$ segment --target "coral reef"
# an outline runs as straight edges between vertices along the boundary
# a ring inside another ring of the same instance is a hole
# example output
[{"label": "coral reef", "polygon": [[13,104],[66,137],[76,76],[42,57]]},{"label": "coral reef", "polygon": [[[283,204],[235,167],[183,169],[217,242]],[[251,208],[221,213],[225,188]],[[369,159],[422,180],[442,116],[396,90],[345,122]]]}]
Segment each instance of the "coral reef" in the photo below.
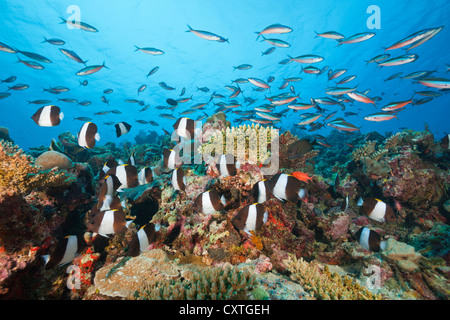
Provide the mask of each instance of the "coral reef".
[{"label": "coral reef", "polygon": [[[210,139],[201,143],[201,151],[212,152],[215,138],[227,136],[235,143],[239,134],[247,134],[243,150],[256,152],[256,159],[245,158],[236,175],[224,177],[219,174],[214,162],[180,166],[184,172],[186,189],[176,192],[171,183],[171,173],[162,169],[161,149],[174,147],[169,135],[155,137],[153,142],[134,145],[128,142],[119,146],[110,142],[87,151],[78,149],[73,134],[63,132],[50,146],[34,149],[28,154],[11,143],[3,141],[0,146],[0,293],[4,298],[73,299],[439,299],[449,299],[448,199],[450,180],[449,167],[429,132],[402,131],[386,138],[374,133],[364,136],[358,133],[347,136],[335,130],[326,139],[328,146],[317,146],[297,159],[286,159],[288,146],[299,139],[288,131],[278,134],[273,127],[251,126],[231,127],[224,114],[219,113],[209,119],[202,129],[216,129]],[[98,172],[110,158],[127,162],[132,155],[137,169],[153,167],[153,182],[116,193],[127,219],[133,220],[124,233],[105,237],[89,232],[88,223],[95,212],[99,189]],[[272,155],[270,146],[276,137],[279,141],[280,172],[309,178],[302,182],[308,196],[297,202],[286,202],[272,197],[263,203],[268,219],[259,230],[248,232],[237,230],[231,221],[240,210],[250,204],[250,191],[257,182],[272,177],[263,175],[262,167]],[[46,269],[38,256],[52,253],[58,240],[73,234],[83,237],[86,245],[70,265]],[[397,219],[391,222],[378,222],[361,213],[356,203],[360,196],[379,198],[394,208]],[[224,210],[208,214],[199,213],[192,205],[198,194],[214,189],[225,201]],[[129,256],[130,244],[140,228],[150,222],[155,225],[155,233],[147,247],[137,256]],[[355,235],[364,226],[378,233],[386,245],[381,252],[371,252],[358,243]],[[261,153],[256,144],[258,135],[247,135],[252,131],[264,135],[269,147]],[[80,286],[68,287],[68,279]]]}]

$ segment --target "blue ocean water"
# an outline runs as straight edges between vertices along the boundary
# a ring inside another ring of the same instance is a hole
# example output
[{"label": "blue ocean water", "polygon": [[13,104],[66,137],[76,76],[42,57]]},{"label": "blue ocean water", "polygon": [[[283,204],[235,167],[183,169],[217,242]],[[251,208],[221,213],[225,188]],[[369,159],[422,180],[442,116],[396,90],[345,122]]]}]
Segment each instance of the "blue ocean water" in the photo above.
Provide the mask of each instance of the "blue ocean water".
[{"label": "blue ocean water", "polygon": [[[355,79],[343,86],[357,87],[359,93],[370,89],[369,96],[383,98],[374,105],[359,102],[345,103],[346,111],[356,112],[358,116],[345,116],[340,106],[325,106],[327,113],[338,111],[335,117],[343,117],[360,129],[363,134],[373,131],[394,133],[404,127],[423,131],[425,122],[438,140],[448,131],[450,96],[445,93],[422,105],[409,105],[397,115],[399,119],[381,122],[365,121],[363,117],[377,111],[390,102],[412,99],[414,91],[434,90],[407,79],[384,80],[394,73],[403,72],[402,76],[418,71],[436,71],[432,76],[447,78],[446,72],[450,61],[450,29],[446,26],[433,38],[409,52],[420,56],[416,61],[405,65],[379,68],[374,64],[366,61],[384,52],[385,48],[420,30],[445,26],[450,13],[450,2],[444,0],[422,1],[393,1],[383,0],[361,1],[307,1],[299,0],[267,1],[263,0],[193,1],[69,1],[23,1],[5,0],[0,2],[0,42],[19,50],[37,53],[50,59],[53,63],[41,63],[45,68],[41,70],[32,69],[18,62],[18,58],[28,61],[33,60],[23,55],[0,51],[0,80],[16,75],[17,80],[12,83],[0,83],[0,92],[10,92],[10,96],[0,100],[0,125],[9,128],[11,137],[23,149],[47,144],[65,130],[76,135],[83,123],[73,117],[89,117],[98,125],[101,138],[98,146],[109,142],[134,141],[134,136],[141,130],[154,130],[163,135],[162,127],[171,132],[174,121],[160,117],[160,113],[172,113],[177,118],[194,104],[209,101],[213,92],[225,95],[226,99],[213,99],[205,108],[187,116],[195,119],[203,114],[212,115],[218,107],[214,103],[230,101],[230,92],[223,86],[233,84],[232,79],[252,77],[262,79],[274,76],[270,92],[257,92],[251,83],[240,84],[243,94],[235,98],[243,105],[238,110],[252,110],[257,106],[268,102],[265,97],[289,91],[289,87],[279,90],[286,77],[302,77],[302,81],[290,83],[305,103],[312,98],[326,97],[325,88],[335,86],[336,80],[328,81],[327,73],[317,76],[300,72],[308,65],[294,62],[285,65],[278,63],[289,56],[312,54],[323,56],[324,60],[313,65],[319,68],[349,69],[343,76],[356,75]],[[40,127],[30,118],[40,106],[27,103],[39,99],[49,99],[66,114],[60,125],[53,127]],[[277,48],[269,56],[261,53],[272,46],[264,41],[256,40],[256,33],[276,22],[293,28],[293,32],[266,36],[289,42],[290,48]],[[363,42],[338,46],[336,40],[315,37],[315,32],[336,31],[347,37],[361,32],[376,32],[375,37]],[[84,65],[71,60],[60,52],[61,48],[75,51],[88,65],[100,65],[104,62],[107,67],[94,74],[83,76],[75,75]],[[167,105],[166,98],[179,99],[182,88],[186,88],[185,96],[193,99],[174,110],[156,110],[156,106]],[[95,27],[99,32],[92,32],[71,28],[59,18],[71,19],[76,12],[80,20]],[[300,120],[300,113],[289,110],[277,125],[283,130],[292,129]],[[228,42],[206,41],[189,32],[187,25],[195,29],[209,31],[226,38]],[[116,138],[114,127],[103,123],[125,121],[133,125],[129,134]],[[373,4],[379,9],[379,29],[368,29],[373,12],[366,9]],[[135,50],[135,46],[157,48],[164,51],[163,55],[151,55]],[[58,97],[92,101],[92,105],[86,106],[58,101]],[[57,86],[66,86],[71,90],[57,95],[42,90]],[[144,107],[134,103],[126,103],[124,99],[139,99],[150,105],[146,111],[138,112]],[[66,43],[60,47],[43,41],[45,37],[62,39]],[[20,83],[29,84],[29,88],[22,91],[8,90],[8,86]],[[393,57],[407,53],[403,48],[387,51]],[[159,127],[137,123],[136,119],[159,122]],[[93,113],[120,109],[121,114],[94,115]],[[253,68],[246,70],[233,70],[239,64],[251,64]],[[325,126],[316,132],[325,136],[333,129]],[[227,119],[236,120],[241,116],[227,111]],[[160,81],[177,90],[169,91],[161,88]],[[254,104],[248,105],[243,98],[258,99]],[[149,71],[157,66],[159,71],[147,78]],[[209,92],[198,91],[196,87],[209,87]],[[109,106],[101,101],[102,95],[109,99]],[[138,95],[138,88],[144,84],[148,86]],[[281,113],[287,106],[279,106],[275,110]],[[114,90],[109,94],[102,93],[107,87]],[[88,80],[88,86],[80,86],[80,81]],[[414,99],[425,98],[415,94]]]}]

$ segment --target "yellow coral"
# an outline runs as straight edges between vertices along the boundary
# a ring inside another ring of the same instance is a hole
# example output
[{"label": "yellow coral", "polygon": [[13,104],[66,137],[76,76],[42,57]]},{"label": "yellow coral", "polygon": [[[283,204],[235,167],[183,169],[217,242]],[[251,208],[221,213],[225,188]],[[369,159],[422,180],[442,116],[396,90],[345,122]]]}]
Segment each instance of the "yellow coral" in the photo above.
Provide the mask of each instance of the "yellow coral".
[{"label": "yellow coral", "polygon": [[239,158],[239,152],[244,152],[242,155],[247,162],[252,164],[263,163],[268,160],[271,154],[271,144],[278,136],[278,131],[272,127],[264,127],[257,124],[250,125],[242,125],[235,127],[218,130],[212,133],[208,140],[199,147],[199,151],[204,155],[209,156],[207,155],[215,156],[216,152],[223,154],[227,154],[230,153],[235,155]]},{"label": "yellow coral", "polygon": [[0,196],[4,195],[25,194],[38,187],[60,186],[71,182],[71,177],[64,172],[59,171],[55,168],[49,171],[41,172],[38,167],[34,166],[33,162],[33,158],[25,154],[22,149],[8,142],[0,141]]},{"label": "yellow coral", "polygon": [[367,141],[365,144],[358,148],[354,149],[351,155],[352,160],[357,161],[363,159],[361,158],[370,157],[374,152],[375,154],[375,147],[376,141]]},{"label": "yellow coral", "polygon": [[382,296],[373,294],[366,288],[362,286],[348,276],[341,277],[340,275],[330,272],[326,265],[321,272],[320,265],[316,262],[309,263],[303,260],[303,258],[297,259],[294,255],[290,255],[289,258],[283,261],[287,268],[291,272],[290,276],[292,280],[299,283],[307,291],[313,294],[315,298],[326,300],[380,300]]}]

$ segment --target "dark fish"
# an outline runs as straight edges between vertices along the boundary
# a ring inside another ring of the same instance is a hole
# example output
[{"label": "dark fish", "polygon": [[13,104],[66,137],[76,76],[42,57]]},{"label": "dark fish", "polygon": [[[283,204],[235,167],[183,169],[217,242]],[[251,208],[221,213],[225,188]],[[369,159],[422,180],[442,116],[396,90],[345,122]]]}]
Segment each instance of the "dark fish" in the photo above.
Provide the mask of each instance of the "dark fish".
[{"label": "dark fish", "polygon": [[247,205],[240,210],[232,220],[232,224],[239,230],[242,230],[246,232],[251,235],[251,231],[259,231],[262,227],[268,220],[268,213],[265,209],[264,205],[260,203],[256,204]]},{"label": "dark fish", "polygon": [[170,98],[168,99],[166,99],[166,101],[169,105],[173,106],[177,106],[178,104],[179,103],[175,100]]},{"label": "dark fish", "polygon": [[126,216],[124,211],[120,208],[121,209],[115,209],[103,211],[96,213],[87,224],[89,230],[101,235],[105,237],[109,234],[120,234],[124,233],[131,223],[133,221],[126,221]]},{"label": "dark fish", "polygon": [[56,246],[53,250],[51,254],[41,256],[45,263],[45,268],[48,269],[53,267],[58,266],[64,265],[71,262],[83,249],[86,245],[84,238],[76,235],[71,235],[63,238]]},{"label": "dark fish", "polygon": [[143,184],[151,183],[153,180],[153,172],[151,168],[149,167],[145,167],[141,169],[138,174],[138,180],[140,185],[145,185]]},{"label": "dark fish", "polygon": [[78,133],[78,142],[79,146],[91,149],[95,146],[95,142],[100,140],[100,136],[98,132],[97,131],[97,125],[91,122],[86,122],[81,128],[79,132]]},{"label": "dark fish", "polygon": [[132,126],[129,124],[125,122],[120,122],[116,124],[115,125],[116,133],[117,137],[119,137],[129,132]]},{"label": "dark fish", "polygon": [[172,149],[164,149],[163,154],[163,165],[165,169],[173,170],[177,168],[182,164],[181,159],[177,152]]},{"label": "dark fish", "polygon": [[441,147],[442,148],[447,151],[450,151],[450,134],[446,134],[440,141],[439,144]]},{"label": "dark fish", "polygon": [[198,195],[194,201],[193,205],[194,211],[206,214],[210,214],[218,211],[222,211],[225,209],[226,201],[224,196],[220,197],[218,192],[215,190],[209,190]]},{"label": "dark fish", "polygon": [[293,202],[297,202],[299,199],[304,200],[306,197],[306,189],[303,187],[304,183],[293,176],[281,173],[277,173],[269,181],[271,187],[272,193],[275,197],[281,200],[285,200]]},{"label": "dark fish", "polygon": [[176,134],[181,137],[185,138],[189,140],[194,138],[195,125],[195,121],[191,119],[184,117],[182,117],[177,120],[173,126],[174,129]]},{"label": "dark fish", "polygon": [[102,168],[99,172],[99,180],[102,180],[105,176],[106,174],[110,169],[119,165],[117,161],[114,159],[110,159],[104,164]]},{"label": "dark fish", "polygon": [[222,177],[235,176],[237,173],[237,169],[240,169],[240,164],[238,160],[237,161],[233,154],[228,154],[224,155],[221,155],[218,160],[216,166],[217,169]]},{"label": "dark fish", "polygon": [[104,89],[103,93],[106,94],[111,94],[113,91],[113,89],[109,88],[105,89]]},{"label": "dark fish", "polygon": [[386,245],[386,241],[381,241],[381,238],[379,234],[373,230],[370,229],[366,227],[363,227],[359,229],[355,235],[355,237],[359,244],[364,248],[371,251],[378,252],[385,249]]},{"label": "dark fish", "polygon": [[133,165],[127,164],[124,164],[113,167],[105,174],[108,175],[115,175],[119,180],[121,184],[117,191],[120,192],[127,188],[133,188],[139,185],[138,174],[137,168]]},{"label": "dark fish", "polygon": [[253,186],[250,192],[250,196],[249,199],[251,203],[263,203],[269,199],[271,197],[272,193],[270,184],[268,180],[264,179],[253,185]]},{"label": "dark fish", "polygon": [[134,257],[139,255],[140,253],[148,250],[149,245],[156,241],[157,235],[156,233],[160,230],[160,226],[154,224],[150,222],[140,228],[138,232],[134,235],[129,244],[128,249],[128,256]]},{"label": "dark fish", "polygon": [[312,150],[314,145],[318,145],[314,139],[311,143],[310,139],[302,139],[294,142],[289,145],[287,153],[288,157],[290,160],[299,158],[306,153]]},{"label": "dark fish", "polygon": [[185,191],[186,187],[186,179],[184,173],[184,171],[180,168],[176,168],[176,169],[172,171],[171,180],[172,186],[175,190],[184,191]]},{"label": "dark fish", "polygon": [[116,191],[120,188],[121,184],[120,180],[113,174],[106,175],[101,181],[102,182],[98,196],[97,207],[100,211],[115,209],[119,209],[121,205],[120,204],[120,199],[118,200],[114,196]]},{"label": "dark fish", "polygon": [[64,118],[64,114],[61,111],[59,107],[52,105],[47,105],[49,106],[45,106],[38,109],[35,114],[31,117],[36,124],[43,127],[51,127],[59,125],[61,120]]},{"label": "dark fish", "polygon": [[369,198],[364,201],[361,197],[356,205],[361,206],[360,211],[370,218],[376,221],[381,222],[388,222],[395,221],[396,217],[394,212],[392,208],[384,202],[378,199],[374,198]]}]

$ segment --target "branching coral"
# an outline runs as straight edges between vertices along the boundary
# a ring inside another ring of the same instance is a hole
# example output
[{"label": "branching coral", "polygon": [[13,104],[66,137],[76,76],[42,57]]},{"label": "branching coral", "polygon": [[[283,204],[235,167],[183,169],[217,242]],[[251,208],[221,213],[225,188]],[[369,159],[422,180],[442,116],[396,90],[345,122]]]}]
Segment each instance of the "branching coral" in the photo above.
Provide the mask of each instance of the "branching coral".
[{"label": "branching coral", "polygon": [[294,255],[290,255],[290,257],[283,261],[287,268],[291,273],[290,276],[292,280],[299,283],[317,299],[330,300],[345,300],[349,299],[358,300],[381,300],[381,295],[375,295],[352,279],[347,276],[342,277],[335,273],[331,273],[326,266],[321,270],[319,263],[313,262],[309,263],[303,260],[303,258],[297,259]]},{"label": "branching coral", "polygon": [[209,163],[208,156],[214,156],[218,153],[225,154],[230,153],[236,155],[238,159],[242,156],[246,162],[253,164],[265,163],[269,158],[271,154],[271,146],[275,139],[278,139],[278,131],[272,127],[263,127],[258,124],[257,125],[251,124],[253,125],[243,125],[236,127],[228,128],[211,132],[208,140],[199,147],[199,151]]}]

